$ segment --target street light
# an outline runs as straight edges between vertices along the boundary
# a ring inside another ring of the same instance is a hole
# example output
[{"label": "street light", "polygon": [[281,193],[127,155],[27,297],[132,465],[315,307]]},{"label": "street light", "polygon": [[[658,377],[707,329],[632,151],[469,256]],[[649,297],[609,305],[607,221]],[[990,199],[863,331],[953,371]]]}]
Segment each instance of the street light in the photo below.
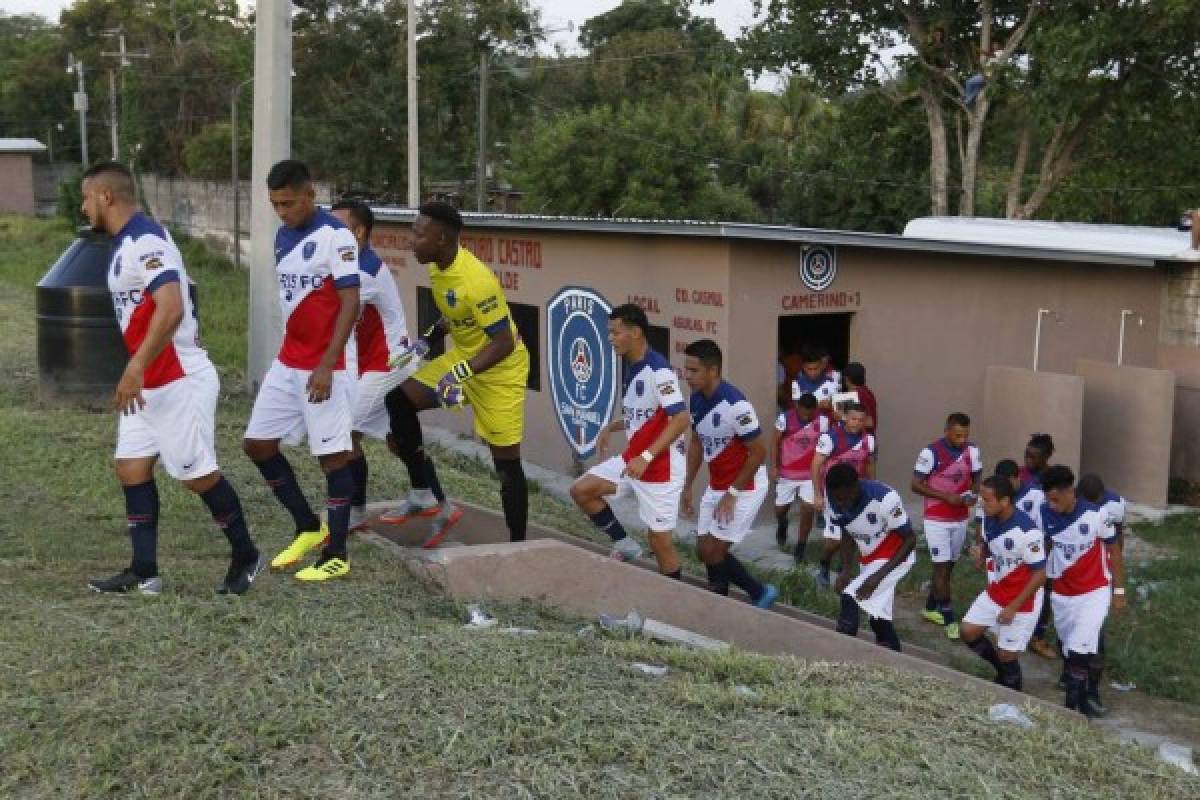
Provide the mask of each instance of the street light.
[{"label": "street light", "polygon": [[86,91],[84,61],[75,59],[74,54],[69,52],[66,69],[67,74],[75,74],[77,78],[77,90],[73,96],[73,108],[79,113],[80,127],[81,164],[86,169],[89,162],[88,154],[87,125],[88,97]]},{"label": "street light", "polygon": [[240,201],[238,113],[238,108],[241,90],[247,85],[253,82],[255,78],[251,77],[236,85],[231,92],[231,168],[233,188],[233,245],[235,266],[240,269],[241,265],[240,226]]}]

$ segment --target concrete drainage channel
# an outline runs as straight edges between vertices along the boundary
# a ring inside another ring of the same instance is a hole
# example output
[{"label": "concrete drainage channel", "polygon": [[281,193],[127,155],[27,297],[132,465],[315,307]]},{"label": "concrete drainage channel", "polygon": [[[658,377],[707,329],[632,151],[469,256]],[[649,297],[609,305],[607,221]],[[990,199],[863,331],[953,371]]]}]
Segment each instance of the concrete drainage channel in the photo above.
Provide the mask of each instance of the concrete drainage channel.
[{"label": "concrete drainage channel", "polygon": [[[619,619],[635,611],[643,618],[679,632],[676,637],[685,641],[687,634],[762,654],[794,656],[808,660],[878,664],[936,677],[993,698],[996,703],[1039,706],[1055,712],[1066,712],[1061,706],[1010,690],[950,668],[931,652],[910,645],[900,654],[866,641],[837,633],[828,619],[781,604],[768,612],[754,608],[742,598],[717,596],[696,580],[680,582],[660,576],[648,559],[631,565],[609,559],[605,548],[545,527],[530,525],[528,542],[509,543],[502,518],[490,510],[464,503],[464,517],[455,527],[455,545],[428,551],[419,548],[428,532],[428,519],[417,518],[397,527],[372,520],[364,537],[395,551],[411,574],[436,590],[463,601],[535,602],[595,620],[603,614]],[[381,504],[370,507],[371,513],[380,513],[388,507]]]}]

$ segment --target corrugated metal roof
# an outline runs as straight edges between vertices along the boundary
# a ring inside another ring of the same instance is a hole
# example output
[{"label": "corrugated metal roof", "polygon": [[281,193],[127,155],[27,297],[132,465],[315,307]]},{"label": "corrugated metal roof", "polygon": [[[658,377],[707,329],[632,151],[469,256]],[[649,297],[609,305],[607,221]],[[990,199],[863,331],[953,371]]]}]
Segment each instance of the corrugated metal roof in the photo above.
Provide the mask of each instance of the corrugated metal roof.
[{"label": "corrugated metal roof", "polygon": [[[773,225],[685,220],[652,220],[629,218],[603,218],[462,212],[467,226],[571,232],[684,236],[795,243],[965,255],[977,255],[1056,261],[1147,267],[1154,267],[1157,262],[1192,260],[1186,254],[1174,253],[1165,256],[1158,251],[1139,253],[1122,248],[1113,251],[1062,246],[1055,242],[1041,244],[926,237],[848,231]],[[392,207],[372,207],[379,221],[411,222],[417,213],[413,209]],[[1179,250],[1188,247],[1185,235]]]},{"label": "corrugated metal roof", "polygon": [[28,138],[0,138],[0,153],[28,153],[35,154],[44,152],[47,148],[39,140]]}]

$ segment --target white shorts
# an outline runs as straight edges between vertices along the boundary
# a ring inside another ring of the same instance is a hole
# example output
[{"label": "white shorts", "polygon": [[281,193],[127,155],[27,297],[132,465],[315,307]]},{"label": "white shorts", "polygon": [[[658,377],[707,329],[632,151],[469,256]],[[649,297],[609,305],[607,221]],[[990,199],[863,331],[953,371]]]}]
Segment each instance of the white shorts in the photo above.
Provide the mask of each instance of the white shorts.
[{"label": "white shorts", "polygon": [[612,483],[617,487],[616,497],[631,493],[637,498],[639,518],[651,532],[661,533],[675,531],[683,485],[683,470],[674,463],[676,459],[672,455],[672,475],[670,481],[660,483],[637,481],[622,474],[626,462],[619,456],[614,456],[592,467],[587,473]]},{"label": "white shorts", "polygon": [[1051,606],[1056,634],[1064,650],[1081,654],[1094,654],[1098,652],[1100,632],[1107,616],[1111,599],[1110,587],[1103,587],[1081,595],[1067,596],[1051,591]]},{"label": "white shorts", "polygon": [[254,404],[244,438],[263,440],[282,440],[289,444],[299,444],[307,433],[310,451],[318,456],[351,450],[351,411],[354,376],[344,370],[334,371],[331,397],[320,403],[309,402],[307,384],[311,371],[290,368],[275,360],[266,374]]},{"label": "white shorts", "polygon": [[728,524],[719,523],[714,516],[718,503],[726,492],[706,488],[697,513],[697,535],[708,535],[720,540],[736,544],[744,539],[751,529],[755,519],[766,497],[768,489],[765,470],[760,469],[760,473],[754,477],[755,488],[741,493],[736,499],[733,517]]},{"label": "white shorts", "polygon": [[416,364],[411,364],[403,369],[385,372],[373,371],[364,373],[353,383],[352,430],[378,440],[384,440],[390,432],[390,422],[385,403],[386,394],[400,385],[415,372]]},{"label": "white shorts", "polygon": [[[857,602],[860,608],[874,618],[892,621],[895,590],[897,584],[911,569],[916,562],[915,553],[910,553],[908,557],[882,579],[875,591],[869,597]],[[843,593],[854,599],[855,593],[865,580],[879,570],[888,562],[887,558],[860,564],[860,572],[848,585]]]},{"label": "white shorts", "polygon": [[965,543],[968,525],[968,520],[952,522],[933,520],[924,520],[924,533],[931,560],[936,563],[956,562],[960,557]]},{"label": "white shorts", "polygon": [[188,480],[206,476],[218,470],[214,442],[214,419],[219,387],[219,378],[215,369],[210,366],[198,372],[187,375],[159,388],[144,389],[142,394],[147,406],[132,415],[119,414],[115,459],[133,459],[158,456],[167,473],[178,480]]},{"label": "white shorts", "polygon": [[1018,612],[1010,624],[997,624],[997,618],[1003,607],[995,602],[985,591],[979,594],[963,618],[962,622],[992,629],[995,633],[998,647],[1003,650],[1016,653],[1024,652],[1037,624],[1043,601],[1044,592],[1039,589],[1033,598],[1034,606],[1030,612]]},{"label": "white shorts", "polygon": [[776,484],[776,506],[782,506],[789,505],[797,499],[811,506],[814,498],[813,480],[795,480],[779,477]]}]

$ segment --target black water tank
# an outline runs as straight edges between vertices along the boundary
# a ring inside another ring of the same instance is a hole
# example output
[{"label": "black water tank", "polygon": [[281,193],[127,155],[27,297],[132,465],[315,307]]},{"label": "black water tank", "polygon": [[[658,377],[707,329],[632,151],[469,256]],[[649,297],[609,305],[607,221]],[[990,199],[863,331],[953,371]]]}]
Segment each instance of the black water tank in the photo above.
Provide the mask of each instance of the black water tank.
[{"label": "black water tank", "polygon": [[36,313],[39,395],[42,402],[53,404],[73,404],[99,408],[106,407],[128,360],[128,355],[115,318],[111,296],[107,287],[107,276],[114,240],[106,234],[82,228],[77,238],[38,283],[36,293]]}]

